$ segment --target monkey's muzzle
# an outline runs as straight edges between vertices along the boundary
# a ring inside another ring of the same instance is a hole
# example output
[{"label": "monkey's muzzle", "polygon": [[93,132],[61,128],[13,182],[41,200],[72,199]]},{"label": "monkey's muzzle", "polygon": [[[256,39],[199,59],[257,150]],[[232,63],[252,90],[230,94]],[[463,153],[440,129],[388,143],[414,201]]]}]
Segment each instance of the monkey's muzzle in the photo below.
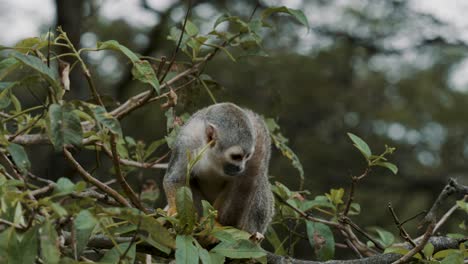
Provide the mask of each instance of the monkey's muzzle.
[{"label": "monkey's muzzle", "polygon": [[227,175],[231,176],[235,176],[242,172],[242,167],[232,164],[227,164],[225,165],[224,166],[224,173]]}]

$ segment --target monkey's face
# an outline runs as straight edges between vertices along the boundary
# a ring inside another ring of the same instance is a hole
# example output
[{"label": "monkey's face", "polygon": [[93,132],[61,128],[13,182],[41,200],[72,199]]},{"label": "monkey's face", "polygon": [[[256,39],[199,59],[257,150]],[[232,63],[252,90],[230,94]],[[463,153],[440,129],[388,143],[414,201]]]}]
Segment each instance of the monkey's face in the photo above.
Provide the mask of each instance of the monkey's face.
[{"label": "monkey's face", "polygon": [[236,176],[244,172],[246,163],[250,158],[251,154],[251,150],[246,151],[239,146],[232,146],[224,151],[223,154],[224,159],[223,166],[223,171],[225,175],[230,176]]}]

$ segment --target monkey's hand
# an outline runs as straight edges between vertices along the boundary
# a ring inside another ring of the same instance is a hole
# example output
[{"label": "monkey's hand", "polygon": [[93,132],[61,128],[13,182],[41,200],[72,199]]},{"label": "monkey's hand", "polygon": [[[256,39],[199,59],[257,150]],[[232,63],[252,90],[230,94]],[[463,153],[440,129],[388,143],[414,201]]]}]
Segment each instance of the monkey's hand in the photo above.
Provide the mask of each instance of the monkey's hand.
[{"label": "monkey's hand", "polygon": [[168,206],[167,210],[165,211],[167,211],[167,215],[170,216],[175,216],[177,213],[177,211],[176,207],[172,206],[173,207]]},{"label": "monkey's hand", "polygon": [[[210,234],[203,234],[199,236],[199,243],[204,247],[220,242],[219,241],[217,238]],[[211,231],[214,229],[224,227],[216,220],[215,219],[213,228]]]}]

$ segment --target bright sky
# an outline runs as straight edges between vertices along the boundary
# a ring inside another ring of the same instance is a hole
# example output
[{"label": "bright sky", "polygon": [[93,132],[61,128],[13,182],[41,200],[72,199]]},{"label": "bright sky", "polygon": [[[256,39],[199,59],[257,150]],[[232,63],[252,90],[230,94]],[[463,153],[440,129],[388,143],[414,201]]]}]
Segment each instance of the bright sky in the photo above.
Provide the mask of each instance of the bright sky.
[{"label": "bright sky", "polygon": [[[22,38],[38,35],[41,32],[47,31],[48,27],[54,25],[55,11],[54,0],[0,0],[0,32],[2,32],[0,39],[0,45],[12,45]],[[468,13],[468,1],[464,0],[411,0],[410,5],[414,10],[423,13],[428,13],[445,22],[452,24],[455,29],[455,37],[468,42],[468,20],[465,15]],[[100,10],[102,16],[111,19],[122,18],[137,26],[151,26],[157,22],[157,17],[152,13],[144,9],[139,6],[139,0],[102,0],[103,4]],[[455,89],[468,92],[468,60],[461,63],[459,67],[453,71],[451,82]],[[263,0],[269,5],[285,5],[292,8],[298,7],[302,0]],[[163,10],[169,6],[173,0],[147,0],[154,9]],[[312,22],[314,17],[317,19],[316,15],[307,14],[308,10],[304,10]],[[314,41],[313,37],[304,37],[304,40]],[[338,2],[349,4],[349,1],[339,0]],[[360,0],[352,0],[359,4]],[[323,16],[318,19],[327,19]]]}]

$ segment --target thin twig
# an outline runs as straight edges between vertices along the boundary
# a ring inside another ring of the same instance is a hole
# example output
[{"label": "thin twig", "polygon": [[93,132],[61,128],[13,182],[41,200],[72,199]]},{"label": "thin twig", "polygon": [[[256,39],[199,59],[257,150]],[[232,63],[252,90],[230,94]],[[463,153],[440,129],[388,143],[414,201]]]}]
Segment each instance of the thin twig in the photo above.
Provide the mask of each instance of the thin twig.
[{"label": "thin twig", "polygon": [[386,249],[385,248],[380,242],[376,240],[368,234],[361,228],[353,222],[352,221],[351,219],[347,217],[343,217],[342,220],[345,223],[349,225],[355,230],[361,234],[373,243],[378,249],[382,250]]},{"label": "thin twig", "polygon": [[415,242],[412,239],[408,232],[406,231],[395,212],[390,202],[388,205],[388,208],[391,214],[398,229],[399,229],[399,233],[402,238],[410,244],[411,244],[413,248],[417,246]]},{"label": "thin twig", "polygon": [[167,67],[165,72],[159,81],[160,81],[160,83],[164,82],[164,80],[171,69],[173,65],[180,48],[185,31],[187,22],[191,12],[192,6],[191,0],[188,0],[188,5],[184,20],[182,29],[181,34],[179,37],[179,39],[175,49],[173,53],[169,64]]},{"label": "thin twig", "polygon": [[117,151],[116,136],[112,133],[110,137],[111,142],[111,146],[112,158],[114,166],[116,178],[123,190],[134,206],[146,213],[148,213],[148,211],[142,205],[136,194],[128,183],[125,179],[122,173],[120,166],[119,156]]},{"label": "thin twig", "polygon": [[109,194],[112,197],[118,202],[126,207],[131,207],[131,205],[126,199],[113,189],[103,183],[95,178],[91,175],[77,162],[69,151],[65,148],[63,148],[65,156],[72,166],[78,171],[85,181],[86,181],[97,187],[99,189],[105,193]]},{"label": "thin twig", "polygon": [[422,239],[420,243],[395,262],[391,263],[394,264],[400,264],[408,262],[413,256],[422,250],[429,240],[432,234],[433,230],[435,226],[435,222],[431,222],[427,227]]}]

